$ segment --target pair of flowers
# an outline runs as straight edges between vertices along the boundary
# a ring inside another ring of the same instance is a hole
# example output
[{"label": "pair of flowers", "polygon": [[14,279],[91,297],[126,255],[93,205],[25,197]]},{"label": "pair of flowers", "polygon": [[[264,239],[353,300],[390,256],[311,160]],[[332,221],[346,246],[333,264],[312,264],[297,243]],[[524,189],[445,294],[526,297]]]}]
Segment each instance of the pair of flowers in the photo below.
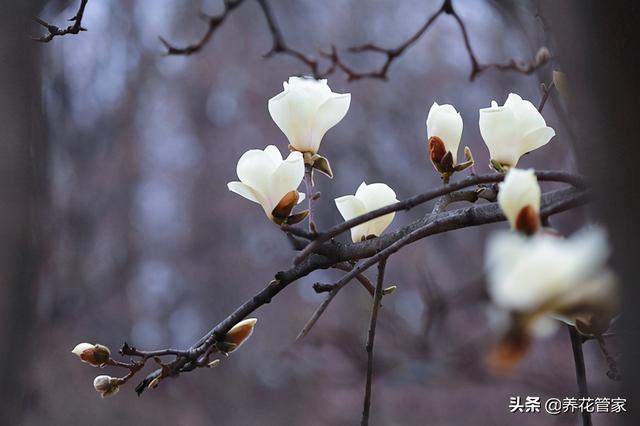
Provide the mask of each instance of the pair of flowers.
[{"label": "pair of flowers", "polygon": [[540,223],[540,188],[533,170],[513,169],[509,170],[499,188],[498,203],[515,232],[498,232],[490,238],[487,245],[485,266],[488,284],[488,291],[494,305],[505,320],[502,340],[491,354],[489,360],[492,366],[499,370],[508,370],[524,355],[532,336],[544,336],[556,329],[559,320],[576,327],[579,332],[586,336],[598,335],[606,331],[617,310],[616,276],[606,266],[609,251],[605,234],[601,229],[593,227],[582,230],[573,237],[565,239],[552,230],[543,228]]},{"label": "pair of flowers", "polygon": [[[555,134],[554,129],[547,126],[545,120],[537,109],[531,102],[524,100],[517,94],[511,93],[502,107],[498,106],[496,102],[492,100],[491,107],[479,109],[479,126],[481,135],[490,153],[491,164],[496,170],[501,171],[506,168],[515,167],[520,157],[525,154],[547,144]],[[457,153],[463,129],[463,121],[461,116],[451,104],[440,105],[434,103],[430,109],[426,122],[428,138],[428,147],[431,160],[438,171],[446,178],[455,171],[459,171],[471,165],[472,160],[469,150],[465,150],[466,163],[457,164]]]},{"label": "pair of flowers", "polygon": [[[332,177],[332,172],[327,160],[319,155],[318,151],[323,137],[328,130],[342,120],[349,108],[351,96],[346,94],[333,93],[325,80],[316,80],[308,78],[291,77],[288,82],[284,82],[284,91],[269,100],[268,106],[271,117],[288,139],[291,152],[285,160],[276,145],[269,145],[264,150],[252,149],[243,154],[238,162],[236,171],[240,181],[228,182],[228,189],[261,205],[268,218],[278,224],[291,224],[302,220],[307,213],[292,215],[292,209],[305,198],[305,194],[296,191],[304,178],[305,166],[313,167]],[[395,192],[385,184],[379,183],[368,185],[363,182],[354,195],[349,195],[335,200],[338,209],[346,220],[383,206],[397,202]],[[393,219],[392,213],[355,227],[351,230],[353,242],[380,235]]]}]

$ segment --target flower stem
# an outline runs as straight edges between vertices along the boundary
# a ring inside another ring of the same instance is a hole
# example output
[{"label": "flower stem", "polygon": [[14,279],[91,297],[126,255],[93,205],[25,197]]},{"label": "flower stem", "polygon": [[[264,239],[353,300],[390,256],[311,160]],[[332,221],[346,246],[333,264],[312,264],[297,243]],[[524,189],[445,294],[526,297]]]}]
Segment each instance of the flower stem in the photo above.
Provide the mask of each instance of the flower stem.
[{"label": "flower stem", "polygon": [[[588,390],[586,378],[586,371],[582,348],[582,339],[575,328],[575,327],[569,325],[568,327],[570,335],[573,352],[579,394],[580,398],[588,398]],[[583,426],[592,426],[591,418],[591,414],[584,410],[581,413]]]},{"label": "flower stem", "polygon": [[305,175],[304,179],[306,188],[306,195],[308,202],[308,208],[309,212],[308,217],[309,231],[315,234],[317,231],[316,225],[314,220],[313,209],[314,199],[316,195],[314,188],[313,173],[313,166],[305,164]]}]

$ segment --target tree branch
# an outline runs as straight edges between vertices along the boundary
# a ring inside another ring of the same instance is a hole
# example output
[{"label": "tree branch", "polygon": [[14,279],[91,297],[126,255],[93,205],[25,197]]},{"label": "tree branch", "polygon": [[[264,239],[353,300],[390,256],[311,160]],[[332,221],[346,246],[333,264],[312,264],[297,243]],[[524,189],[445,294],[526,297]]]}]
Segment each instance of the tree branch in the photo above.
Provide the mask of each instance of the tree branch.
[{"label": "tree branch", "polygon": [[[150,373],[135,389],[140,394],[151,385],[158,383],[157,379],[173,376],[207,365],[209,355],[217,351],[216,346],[233,326],[263,305],[268,303],[291,283],[316,270],[329,268],[339,263],[347,261],[368,258],[362,264],[354,268],[342,278],[324,303],[328,305],[331,299],[342,286],[372,265],[394,253],[403,246],[428,236],[462,228],[500,221],[505,219],[496,203],[492,203],[458,209],[438,214],[434,218],[430,214],[392,233],[370,240],[358,243],[340,244],[333,241],[322,244],[317,251],[285,271],[278,272],[271,283],[237,308],[187,350],[170,353],[166,350],[160,351],[177,357],[173,361]],[[587,190],[569,188],[546,193],[541,198],[541,214],[546,215],[569,209],[586,201]],[[557,175],[564,181],[568,178],[561,173]],[[547,172],[547,178],[555,172]]]},{"label": "tree branch", "polygon": [[63,29],[49,23],[38,17],[33,18],[36,22],[47,29],[48,33],[40,37],[32,37],[33,40],[45,43],[49,42],[56,36],[63,36],[67,34],[77,34],[82,31],[87,31],[87,29],[82,26],[82,20],[87,2],[89,0],[81,0],[77,13],[73,17],[68,20],[74,23]]},{"label": "tree branch", "polygon": [[[325,242],[354,227],[368,221],[392,212],[403,210],[408,210],[416,206],[432,200],[443,195],[449,194],[464,188],[480,184],[501,182],[504,178],[504,173],[492,173],[480,175],[472,175],[457,182],[444,185],[426,192],[378,209],[339,224],[317,235],[315,239],[297,255],[293,262],[298,264],[315,251]],[[537,171],[536,175],[539,181],[555,181],[567,183],[579,188],[584,188],[586,184],[584,179],[580,176],[563,172],[549,171]]]},{"label": "tree branch", "polygon": [[369,422],[369,418],[371,402],[373,368],[374,354],[374,345],[377,321],[378,313],[380,307],[383,294],[382,290],[386,263],[386,258],[382,258],[378,264],[378,272],[377,281],[375,289],[369,326],[368,336],[366,344],[367,358],[368,356],[365,389],[361,426],[367,426]]},{"label": "tree branch", "polygon": [[221,26],[232,11],[242,4],[244,0],[224,0],[224,11],[219,15],[213,16],[201,15],[207,21],[208,27],[201,39],[195,43],[182,47],[177,47],[167,41],[162,37],[158,37],[167,50],[166,55],[190,55],[198,52],[208,43],[219,26]]}]

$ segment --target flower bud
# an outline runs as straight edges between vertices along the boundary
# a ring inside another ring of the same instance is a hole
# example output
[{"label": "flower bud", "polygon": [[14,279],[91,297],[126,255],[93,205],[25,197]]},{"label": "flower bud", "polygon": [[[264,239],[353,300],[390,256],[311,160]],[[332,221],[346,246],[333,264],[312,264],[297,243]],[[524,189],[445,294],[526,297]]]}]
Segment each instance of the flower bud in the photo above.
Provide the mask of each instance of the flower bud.
[{"label": "flower bud", "polygon": [[105,398],[109,396],[114,395],[119,392],[119,386],[123,380],[111,377],[107,375],[100,375],[95,378],[93,384],[96,391],[100,393],[102,398]]},{"label": "flower bud", "polygon": [[219,342],[218,346],[224,353],[230,353],[236,350],[252,335],[257,319],[253,318],[249,318],[241,321],[230,329],[221,342]]},{"label": "flower bud", "polygon": [[[383,183],[375,183],[368,185],[364,181],[354,195],[349,195],[338,198],[334,200],[339,211],[345,220],[349,220],[374,210],[397,202],[396,194],[390,187]],[[380,236],[385,229],[389,226],[395,215],[395,211],[351,228],[352,242],[359,242],[374,237]]]},{"label": "flower bud", "polygon": [[429,157],[435,168],[439,172],[448,180],[448,176],[452,174],[457,163],[457,152],[461,138],[463,127],[463,122],[461,116],[451,104],[439,105],[434,101],[429,111],[426,121],[428,140],[428,145]]},{"label": "flower bud", "polygon": [[498,203],[501,209],[509,221],[513,229],[528,235],[534,234],[540,227],[540,220],[539,215],[541,191],[533,169],[524,170],[515,168],[509,170],[503,182],[499,184]]},{"label": "flower bud", "polygon": [[72,353],[79,357],[82,361],[91,365],[96,366],[101,366],[107,362],[110,359],[111,355],[109,348],[103,345],[99,344],[79,343],[72,351]]}]

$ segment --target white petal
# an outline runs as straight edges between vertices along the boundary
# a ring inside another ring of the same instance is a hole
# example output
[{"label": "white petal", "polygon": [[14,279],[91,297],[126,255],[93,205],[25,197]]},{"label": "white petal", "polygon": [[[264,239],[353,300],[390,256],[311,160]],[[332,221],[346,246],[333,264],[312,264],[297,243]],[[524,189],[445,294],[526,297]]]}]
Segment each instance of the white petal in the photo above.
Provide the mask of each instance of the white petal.
[{"label": "white petal", "polygon": [[[365,205],[353,195],[348,195],[346,196],[340,197],[334,200],[338,209],[345,221],[349,220],[366,213]],[[368,227],[367,223],[364,223],[351,228],[350,230],[351,236],[353,242],[359,242],[368,235],[367,233]]]},{"label": "white petal", "polygon": [[295,115],[291,113],[287,90],[275,96],[268,101],[268,109],[272,119],[289,140],[289,142],[293,146],[297,130],[295,124]]},{"label": "white petal", "polygon": [[261,196],[256,193],[252,188],[245,184],[241,182],[234,181],[227,184],[229,190],[236,193],[249,200],[257,203],[261,203]]},{"label": "white petal", "polygon": [[530,101],[524,100],[518,95],[513,93],[510,93],[504,106],[512,111],[517,122],[521,133],[523,135],[533,130],[546,126],[545,120],[538,110]]},{"label": "white petal", "polygon": [[530,205],[536,213],[539,213],[541,191],[533,169],[524,170],[520,169],[512,168],[508,172],[503,182],[499,184],[498,202],[501,209],[509,221],[512,227],[514,227],[518,215],[523,208]]},{"label": "white petal", "polygon": [[[375,183],[367,185],[363,182],[358,189],[355,196],[363,203],[367,212],[392,204],[398,201],[395,193],[388,185],[381,183]],[[371,220],[365,223],[367,226],[366,236],[372,235],[379,236],[390,225],[396,213],[394,212],[388,214]]]},{"label": "white petal", "polygon": [[555,130],[550,127],[543,127],[532,131],[524,135],[521,141],[521,155],[532,151],[543,146],[549,142],[555,135]]},{"label": "white petal", "polygon": [[512,111],[504,107],[494,107],[488,108],[480,109],[479,116],[479,122],[480,132],[483,139],[489,150],[491,158],[499,162],[513,166],[516,164],[520,154],[519,146],[519,130]]},{"label": "white petal", "polygon": [[262,206],[266,208],[269,207],[271,212],[274,208],[287,193],[297,189],[304,177],[304,161],[301,152],[292,152],[279,166],[270,177],[270,188],[267,197],[267,202],[268,206]]},{"label": "white petal", "polygon": [[276,167],[277,167],[282,163],[283,159],[281,154],[278,148],[274,145],[268,145],[264,150],[264,151],[268,156]]},{"label": "white petal", "polygon": [[241,182],[251,187],[257,193],[264,197],[268,194],[270,178],[274,171],[277,169],[278,165],[273,162],[273,157],[261,150],[254,149],[246,152],[242,155],[237,165],[237,174]]},{"label": "white petal", "polygon": [[321,105],[317,111],[314,120],[314,125],[312,131],[312,137],[311,146],[314,153],[318,150],[322,139],[327,131],[341,121],[348,111],[350,104],[351,96],[348,92],[347,94],[334,94]]}]

